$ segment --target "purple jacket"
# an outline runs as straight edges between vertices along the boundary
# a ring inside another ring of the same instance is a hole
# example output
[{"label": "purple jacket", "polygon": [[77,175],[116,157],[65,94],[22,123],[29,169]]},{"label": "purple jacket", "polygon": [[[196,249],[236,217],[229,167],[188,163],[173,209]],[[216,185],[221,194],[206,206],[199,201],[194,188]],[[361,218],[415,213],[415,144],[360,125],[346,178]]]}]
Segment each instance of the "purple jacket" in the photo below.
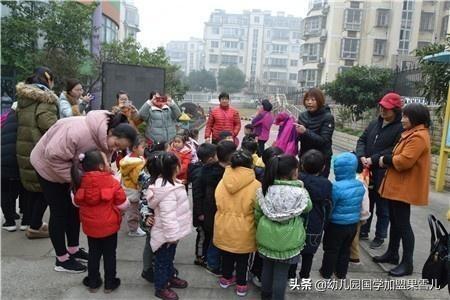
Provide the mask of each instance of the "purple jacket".
[{"label": "purple jacket", "polygon": [[274,121],[274,119],[272,113],[267,111],[262,111],[252,120],[252,124],[254,127],[254,132],[257,136],[259,140],[263,141],[267,141],[269,139],[270,129]]},{"label": "purple jacket", "polygon": [[279,126],[279,131],[276,142],[275,142],[274,146],[281,148],[284,152],[286,154],[295,156],[298,155],[298,147],[297,132],[295,126],[295,121],[293,117],[283,111],[282,113],[278,114],[276,118],[275,124]]}]

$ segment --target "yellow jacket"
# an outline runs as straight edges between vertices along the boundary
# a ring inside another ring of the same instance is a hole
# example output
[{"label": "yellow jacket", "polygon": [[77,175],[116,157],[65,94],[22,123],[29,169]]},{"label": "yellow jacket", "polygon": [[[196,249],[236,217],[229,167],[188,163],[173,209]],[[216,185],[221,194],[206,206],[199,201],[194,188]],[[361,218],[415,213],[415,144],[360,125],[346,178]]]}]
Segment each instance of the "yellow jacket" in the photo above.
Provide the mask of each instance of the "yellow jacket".
[{"label": "yellow jacket", "polygon": [[254,212],[256,201],[256,190],[262,185],[255,178],[254,170],[242,167],[233,168],[227,166],[223,178],[219,183],[216,189],[215,194],[217,209],[215,216],[213,244],[218,248],[233,253],[250,253],[256,251],[256,228],[254,216]]},{"label": "yellow jacket", "polygon": [[256,168],[257,167],[265,168],[264,162],[263,162],[261,157],[260,157],[256,154],[252,154],[253,164]]},{"label": "yellow jacket", "polygon": [[127,155],[127,156],[122,159],[119,164],[120,166],[120,170],[122,179],[122,183],[125,188],[138,189],[138,178],[141,171],[145,165],[145,160],[141,157],[131,157]]}]

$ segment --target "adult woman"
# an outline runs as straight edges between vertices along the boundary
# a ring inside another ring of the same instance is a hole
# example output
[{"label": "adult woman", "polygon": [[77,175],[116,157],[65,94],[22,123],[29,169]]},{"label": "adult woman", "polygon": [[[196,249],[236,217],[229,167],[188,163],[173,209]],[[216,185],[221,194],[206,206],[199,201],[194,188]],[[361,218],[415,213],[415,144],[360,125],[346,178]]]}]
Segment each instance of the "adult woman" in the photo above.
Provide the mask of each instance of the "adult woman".
[{"label": "adult woman", "polygon": [[402,103],[400,95],[393,93],[388,93],[379,101],[380,113],[378,118],[370,123],[357,142],[356,153],[360,162],[362,167],[369,168],[371,172],[369,188],[370,209],[371,215],[365,224],[361,228],[360,239],[368,239],[374,208],[376,206],[377,221],[376,226],[375,237],[369,246],[373,249],[379,248],[384,242],[384,240],[387,236],[387,231],[389,223],[389,214],[388,201],[380,197],[378,193],[378,189],[384,176],[386,169],[378,166],[379,158],[385,154],[390,154],[395,145],[399,139],[403,130],[401,122],[401,111]]},{"label": "adult woman", "polygon": [[170,96],[166,97],[161,97],[159,92],[152,91],[148,100],[144,104],[139,111],[139,115],[140,119],[146,122],[145,136],[150,144],[165,141],[170,141],[176,136],[176,123],[181,114],[179,107],[172,100]]},{"label": "adult woman", "polygon": [[[48,237],[48,228],[47,224],[43,223],[42,219],[47,206],[36,172],[30,162],[30,155],[32,150],[46,132],[58,120],[58,98],[51,89],[54,83],[54,76],[51,70],[45,67],[40,67],[35,70],[34,74],[16,86],[16,93],[18,105],[17,110],[17,123],[18,121],[16,151],[17,149],[17,159],[21,181],[24,188],[26,206],[22,223],[22,229],[26,231],[27,237],[31,239],[36,238],[44,238]],[[28,228],[24,227],[29,224]]]},{"label": "adult woman", "polygon": [[123,114],[127,117],[128,121],[132,126],[136,126],[140,124],[141,122],[139,119],[138,112],[136,108],[129,99],[127,92],[120,90],[116,95],[116,105],[112,107],[112,112],[115,113],[119,113],[119,112]]},{"label": "adult woman", "polygon": [[[106,154],[110,160],[113,152],[119,149],[125,149],[133,143],[137,134],[134,128],[127,124],[121,124],[127,122],[126,117],[120,114],[114,115],[106,111],[99,110],[89,112],[86,116],[77,118],[66,118],[58,121],[42,138],[31,153],[31,162],[38,174],[40,184],[50,208],[50,219],[49,223],[50,237],[57,256],[55,270],[75,273],[84,272],[87,268],[74,259],[87,260],[87,254],[84,250],[79,248],[79,232],[80,228],[78,211],[72,204],[70,192],[71,175],[70,171],[74,160],[87,151],[97,148]],[[67,236],[68,244],[66,249],[65,236]]]},{"label": "adult woman", "polygon": [[257,116],[252,120],[252,124],[254,127],[254,132],[258,138],[258,152],[260,156],[264,152],[264,148],[265,144],[269,138],[270,133],[270,129],[273,123],[274,119],[271,111],[273,107],[269,100],[264,99],[261,104],[261,108],[258,112]]},{"label": "adult woman", "polygon": [[325,99],[323,94],[320,89],[312,88],[304,96],[303,101],[306,111],[299,114],[298,121],[296,128],[301,144],[299,156],[301,157],[305,152],[311,149],[315,149],[321,152],[325,158],[325,167],[321,174],[325,177],[329,176],[332,152],[332,137],[334,130],[334,118],[331,113],[329,107],[325,107]]},{"label": "adult woman", "polygon": [[405,130],[402,135],[392,154],[387,154],[379,158],[379,166],[388,168],[379,190],[381,197],[389,200],[389,216],[391,224],[388,249],[385,254],[373,258],[374,262],[397,264],[399,259],[399,245],[401,239],[403,247],[403,253],[401,263],[388,272],[392,276],[403,276],[412,274],[413,269],[414,235],[410,222],[411,205],[428,205],[430,171],[431,147],[429,128],[430,124],[430,115],[428,109],[420,104],[415,103],[407,105],[403,110],[402,125]]},{"label": "adult woman", "polygon": [[83,88],[80,82],[76,79],[68,79],[66,85],[66,90],[60,94],[59,103],[59,108],[60,118],[65,118],[67,117],[84,115],[90,102],[94,98],[89,94],[82,96],[83,92]]}]

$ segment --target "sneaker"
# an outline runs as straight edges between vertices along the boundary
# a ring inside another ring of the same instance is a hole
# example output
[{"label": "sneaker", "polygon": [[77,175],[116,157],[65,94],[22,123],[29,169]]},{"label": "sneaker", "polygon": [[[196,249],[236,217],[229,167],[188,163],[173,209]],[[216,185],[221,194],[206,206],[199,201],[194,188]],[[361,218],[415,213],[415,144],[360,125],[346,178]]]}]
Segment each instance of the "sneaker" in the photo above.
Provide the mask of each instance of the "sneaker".
[{"label": "sneaker", "polygon": [[3,229],[9,232],[13,232],[17,230],[17,227],[15,221],[13,222],[6,222],[2,225],[2,229]]},{"label": "sneaker", "polygon": [[169,287],[172,288],[176,288],[180,289],[187,288],[188,284],[188,282],[187,281],[176,277],[171,277],[173,278],[169,279]]},{"label": "sneaker", "polygon": [[361,240],[368,240],[369,238],[369,234],[367,233],[360,233],[359,238]]},{"label": "sneaker", "polygon": [[243,297],[247,295],[248,289],[248,285],[237,285],[236,288],[236,294],[241,297]]},{"label": "sneaker", "polygon": [[202,257],[198,257],[194,260],[194,264],[202,267],[206,268],[207,265],[204,258]]},{"label": "sneaker", "polygon": [[144,232],[139,226],[138,229],[136,231],[132,231],[128,232],[128,236],[133,237],[141,237],[146,236],[145,230]]},{"label": "sneaker", "polygon": [[221,277],[222,275],[222,273],[219,268],[217,269],[213,269],[209,267],[206,267],[206,270],[208,273],[217,277]]},{"label": "sneaker", "polygon": [[29,225],[20,225],[20,231],[26,231],[29,227]]},{"label": "sneaker", "polygon": [[47,238],[49,237],[48,225],[44,223],[43,224],[39,230],[32,229],[31,227],[28,227],[25,233],[28,239],[32,239]]},{"label": "sneaker", "polygon": [[122,281],[118,278],[115,278],[111,281],[113,282],[107,282],[105,279],[104,293],[110,293],[115,290],[120,286],[121,282]]},{"label": "sneaker", "polygon": [[86,262],[88,261],[88,254],[85,250],[84,248],[79,248],[79,249],[76,253],[72,254],[69,254],[69,256],[77,260],[77,261]]},{"label": "sneaker", "polygon": [[103,283],[101,278],[98,278],[94,284],[92,285],[90,284],[89,277],[86,276],[83,280],[82,282],[84,286],[86,286],[91,293],[93,293],[97,292],[100,287],[101,287],[102,283]]},{"label": "sneaker", "polygon": [[148,269],[150,270],[144,271],[141,273],[141,277],[148,281],[148,282],[153,283],[154,281],[154,274],[152,269]]},{"label": "sneaker", "polygon": [[383,243],[384,243],[384,239],[376,238],[375,237],[371,243],[370,243],[369,247],[372,249],[376,249],[380,248]]},{"label": "sneaker", "polygon": [[55,271],[60,272],[77,273],[81,273],[87,271],[87,267],[74,259],[70,257],[69,259],[63,262],[61,262],[57,259],[56,258],[56,263],[54,269]]},{"label": "sneaker", "polygon": [[236,284],[236,278],[234,275],[231,279],[227,279],[223,277],[220,277],[219,282],[220,286],[225,289],[228,288],[228,287]]},{"label": "sneaker", "polygon": [[354,259],[350,258],[349,262],[356,265],[360,265],[361,264],[360,259]]},{"label": "sneaker", "polygon": [[169,288],[165,288],[165,289],[155,291],[155,296],[164,300],[177,300],[179,299],[178,296],[175,291],[174,291]]},{"label": "sneaker", "polygon": [[252,282],[256,287],[261,288],[262,284],[260,278],[257,276],[253,276],[252,281]]}]

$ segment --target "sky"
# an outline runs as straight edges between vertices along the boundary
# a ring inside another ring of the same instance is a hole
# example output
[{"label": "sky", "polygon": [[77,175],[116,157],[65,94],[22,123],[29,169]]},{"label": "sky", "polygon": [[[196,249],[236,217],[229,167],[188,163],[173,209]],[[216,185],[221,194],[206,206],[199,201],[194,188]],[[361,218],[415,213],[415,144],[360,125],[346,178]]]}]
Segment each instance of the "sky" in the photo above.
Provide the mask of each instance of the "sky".
[{"label": "sky", "polygon": [[139,11],[141,32],[137,34],[138,41],[144,46],[151,49],[161,46],[165,47],[168,42],[172,40],[187,40],[191,37],[203,38],[204,23],[209,20],[210,14],[216,9],[222,9],[229,13],[240,13],[244,10],[258,9],[263,10],[270,10],[274,16],[278,11],[284,11],[286,15],[290,14],[296,17],[306,17],[308,2],[307,0],[203,0],[135,0],[132,1]]}]

